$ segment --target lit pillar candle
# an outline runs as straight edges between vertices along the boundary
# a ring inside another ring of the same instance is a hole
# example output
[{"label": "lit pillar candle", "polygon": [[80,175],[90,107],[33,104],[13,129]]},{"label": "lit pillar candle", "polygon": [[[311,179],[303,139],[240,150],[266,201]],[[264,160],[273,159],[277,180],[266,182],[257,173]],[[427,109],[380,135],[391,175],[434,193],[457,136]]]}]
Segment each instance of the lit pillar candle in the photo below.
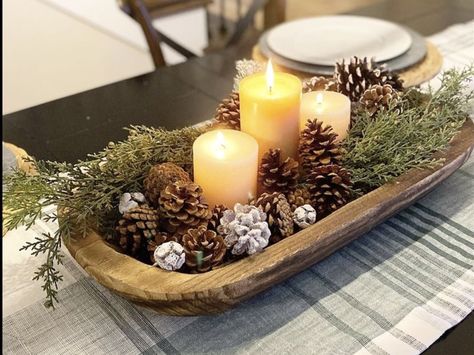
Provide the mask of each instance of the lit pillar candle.
[{"label": "lit pillar candle", "polygon": [[302,86],[300,79],[293,75],[279,72],[274,73],[270,61],[266,73],[254,74],[243,79],[239,84],[240,106],[241,131],[248,133],[256,139],[259,145],[259,151],[260,157],[271,148],[281,148],[283,158],[290,156],[296,159],[299,139],[299,115]]},{"label": "lit pillar candle", "polygon": [[302,98],[300,118],[300,130],[303,130],[306,124],[309,119],[317,119],[327,125],[332,126],[334,132],[338,134],[338,140],[344,139],[347,135],[350,123],[351,105],[350,99],[346,96],[339,93],[328,91],[315,91],[303,94]]},{"label": "lit pillar candle", "polygon": [[244,204],[248,203],[249,197],[255,197],[257,186],[258,152],[258,145],[256,140],[248,134],[234,130],[223,129],[208,132],[198,137],[193,144],[193,157],[194,181],[202,187],[204,196],[211,208],[221,203],[231,209],[237,202]]}]

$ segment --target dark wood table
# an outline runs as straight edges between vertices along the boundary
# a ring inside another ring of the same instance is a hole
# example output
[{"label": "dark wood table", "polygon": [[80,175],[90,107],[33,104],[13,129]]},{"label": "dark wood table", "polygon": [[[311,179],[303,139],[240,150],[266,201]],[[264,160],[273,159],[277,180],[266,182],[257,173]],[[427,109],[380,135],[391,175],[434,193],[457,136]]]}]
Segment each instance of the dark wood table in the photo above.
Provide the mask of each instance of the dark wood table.
[{"label": "dark wood table", "polygon": [[[9,142],[21,147],[36,158],[71,162],[85,158],[87,154],[100,150],[110,141],[120,140],[126,138],[126,132],[121,128],[134,124],[140,124],[171,129],[193,124],[212,117],[218,102],[231,91],[235,60],[250,56],[252,46],[257,41],[257,37],[250,36],[240,45],[215,54],[191,60],[179,65],[160,69],[154,72],[91,90],[3,116],[3,141]],[[474,2],[470,1],[429,0],[423,1],[399,0],[389,0],[351,13],[359,15],[366,15],[395,21],[409,26],[425,35],[437,32],[454,23],[467,21],[474,18]],[[431,355],[440,354],[468,354],[474,351],[474,317],[471,313],[461,324],[446,333],[424,353]]]}]

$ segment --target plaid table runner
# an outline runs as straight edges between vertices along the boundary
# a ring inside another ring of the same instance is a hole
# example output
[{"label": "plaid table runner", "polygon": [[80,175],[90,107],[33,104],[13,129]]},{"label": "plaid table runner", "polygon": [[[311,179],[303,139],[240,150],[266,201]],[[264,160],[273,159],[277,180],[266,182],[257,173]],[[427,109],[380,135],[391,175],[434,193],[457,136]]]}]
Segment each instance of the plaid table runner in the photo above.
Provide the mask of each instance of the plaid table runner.
[{"label": "plaid table runner", "polygon": [[[65,278],[59,293],[60,302],[55,311],[43,307],[43,295],[37,283],[31,282],[32,273],[41,261],[23,252],[18,252],[19,247],[39,233],[51,231],[56,227],[40,222],[30,231],[19,230],[8,233],[3,239],[3,352],[7,354],[140,354],[204,354],[256,353],[261,354],[289,353],[346,354],[417,354],[423,351],[447,330],[465,318],[474,307],[474,160],[471,158],[463,167],[426,197],[318,264],[244,303],[235,309],[222,315],[203,317],[172,317],[158,315],[112,294],[85,274],[71,257],[67,257],[62,271]],[[455,26],[430,38],[438,45],[445,56],[445,67],[469,64],[474,58],[474,22]]]}]

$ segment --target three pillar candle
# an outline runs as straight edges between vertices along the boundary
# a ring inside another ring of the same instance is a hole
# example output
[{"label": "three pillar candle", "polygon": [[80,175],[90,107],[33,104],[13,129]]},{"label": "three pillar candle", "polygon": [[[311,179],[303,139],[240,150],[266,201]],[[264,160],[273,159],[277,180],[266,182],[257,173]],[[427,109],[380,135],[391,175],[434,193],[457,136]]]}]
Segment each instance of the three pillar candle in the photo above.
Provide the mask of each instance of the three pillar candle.
[{"label": "three pillar candle", "polygon": [[241,81],[239,86],[240,102],[240,117],[241,131],[229,130],[210,131],[197,138],[193,146],[194,181],[202,187],[204,195],[211,208],[220,203],[232,208],[235,203],[247,203],[249,199],[256,196],[258,166],[262,156],[271,148],[281,148],[283,159],[290,157],[296,159],[298,154],[299,136],[308,119],[318,119],[331,126],[341,139],[346,136],[350,121],[350,99],[343,95],[331,92],[313,92],[302,95],[302,84],[299,78],[293,75],[279,72],[274,73],[270,61],[266,72],[248,76]]}]

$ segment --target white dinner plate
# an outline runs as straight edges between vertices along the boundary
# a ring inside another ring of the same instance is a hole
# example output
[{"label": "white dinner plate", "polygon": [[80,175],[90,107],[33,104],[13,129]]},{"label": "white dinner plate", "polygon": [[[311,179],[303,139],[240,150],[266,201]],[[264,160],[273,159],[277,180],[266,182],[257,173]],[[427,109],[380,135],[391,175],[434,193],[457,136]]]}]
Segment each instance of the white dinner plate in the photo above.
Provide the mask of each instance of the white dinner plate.
[{"label": "white dinner plate", "polygon": [[356,16],[325,16],[297,20],[282,24],[269,31],[267,40],[270,47],[275,53],[292,60],[315,65],[332,65],[343,58],[347,59],[355,55],[359,57],[374,57],[377,62],[389,60],[402,54],[410,48],[412,41],[410,34],[403,28],[393,23],[373,18]]}]

